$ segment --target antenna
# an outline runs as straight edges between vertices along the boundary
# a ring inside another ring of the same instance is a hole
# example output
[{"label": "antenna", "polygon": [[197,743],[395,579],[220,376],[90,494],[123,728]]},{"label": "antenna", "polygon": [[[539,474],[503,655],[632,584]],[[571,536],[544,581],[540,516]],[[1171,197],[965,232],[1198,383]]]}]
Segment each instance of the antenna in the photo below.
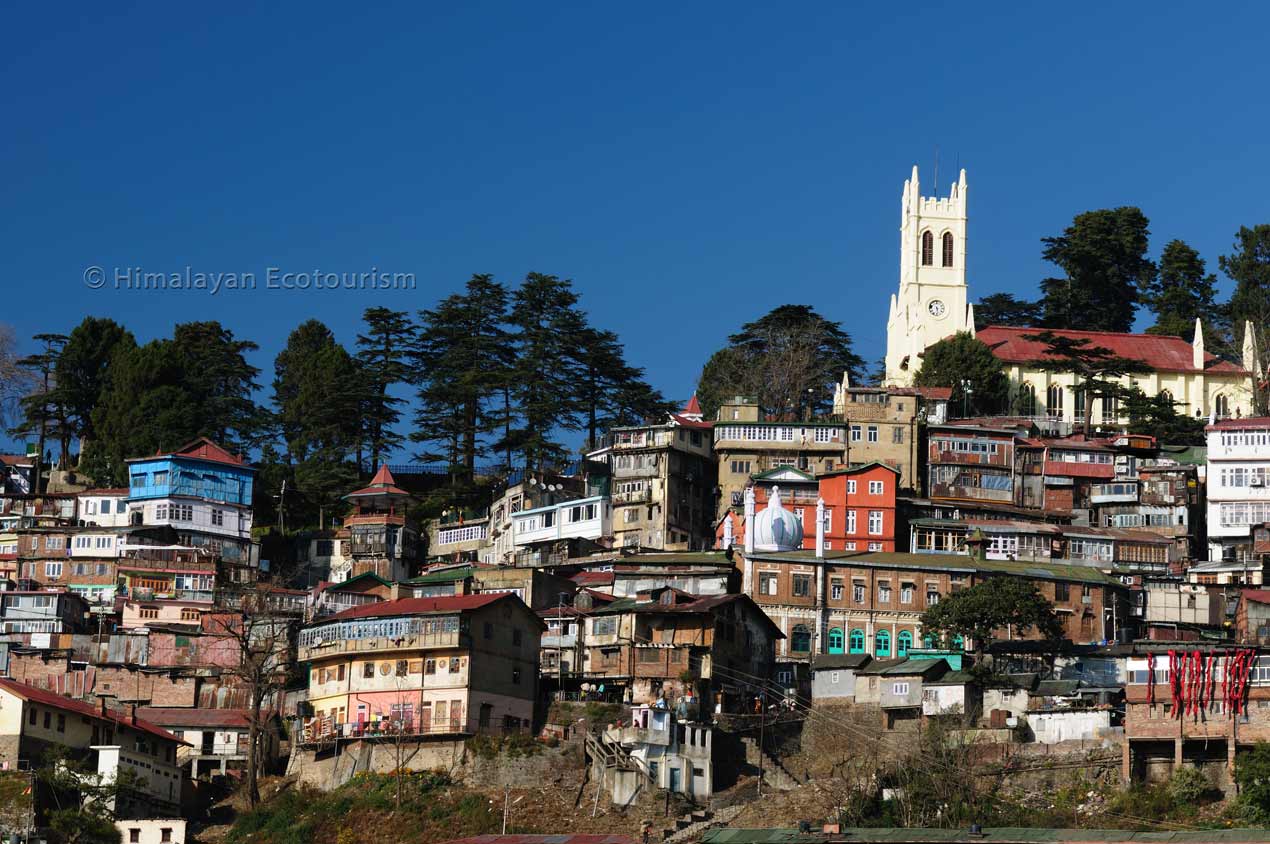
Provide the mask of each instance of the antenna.
[{"label": "antenna", "polygon": [[933,183],[934,189],[932,194],[934,198],[938,198],[938,188],[939,182],[938,178],[939,160],[939,149],[937,143],[934,148],[934,164]]}]

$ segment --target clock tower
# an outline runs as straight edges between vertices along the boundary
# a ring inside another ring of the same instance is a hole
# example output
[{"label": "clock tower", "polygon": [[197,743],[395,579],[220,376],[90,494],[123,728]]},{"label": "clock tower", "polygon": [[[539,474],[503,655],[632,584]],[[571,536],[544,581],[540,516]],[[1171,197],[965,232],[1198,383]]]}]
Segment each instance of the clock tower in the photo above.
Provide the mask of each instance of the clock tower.
[{"label": "clock tower", "polygon": [[917,169],[914,165],[910,180],[905,181],[902,195],[899,292],[891,296],[887,330],[886,385],[909,386],[921,365],[921,354],[931,345],[958,332],[974,332],[973,308],[968,301],[965,267],[967,214],[967,182],[964,168],[945,198],[921,196]]}]

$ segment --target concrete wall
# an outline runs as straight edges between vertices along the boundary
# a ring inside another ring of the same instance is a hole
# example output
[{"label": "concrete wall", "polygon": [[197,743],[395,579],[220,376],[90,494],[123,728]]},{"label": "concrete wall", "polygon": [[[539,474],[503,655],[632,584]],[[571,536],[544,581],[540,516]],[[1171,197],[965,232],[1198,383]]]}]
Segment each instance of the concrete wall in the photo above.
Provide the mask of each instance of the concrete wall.
[{"label": "concrete wall", "polygon": [[[115,824],[120,833],[122,844],[131,844],[135,842],[142,844],[162,844],[167,841],[173,844],[183,844],[187,841],[186,832],[186,820],[179,818],[120,820]],[[165,829],[169,837],[163,837]]]}]

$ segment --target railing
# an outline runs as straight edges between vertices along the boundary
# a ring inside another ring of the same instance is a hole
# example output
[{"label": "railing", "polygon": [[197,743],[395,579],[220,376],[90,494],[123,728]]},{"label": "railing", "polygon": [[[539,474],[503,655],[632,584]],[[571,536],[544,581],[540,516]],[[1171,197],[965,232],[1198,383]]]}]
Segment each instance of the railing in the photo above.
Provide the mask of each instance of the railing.
[{"label": "railing", "polygon": [[936,484],[931,485],[931,496],[937,498],[949,498],[967,500],[992,501],[1009,503],[1013,501],[1013,490],[999,490],[955,484]]},{"label": "railing", "polygon": [[426,718],[384,719],[374,721],[336,722],[330,717],[307,719],[299,732],[300,744],[313,744],[332,743],[343,740],[380,739],[400,740],[425,739],[430,737],[487,734],[521,734],[525,732],[524,728],[501,725],[482,724],[460,718],[430,719]]},{"label": "railing", "polygon": [[192,568],[211,572],[215,570],[215,561],[209,556],[194,551],[157,550],[142,552],[130,549],[117,563],[117,568],[126,570],[131,569],[139,569],[160,570],[178,567],[185,568]]},{"label": "railing", "polygon": [[418,650],[428,648],[457,648],[463,644],[465,634],[456,631],[448,633],[437,633],[409,635],[399,638],[371,638],[334,640],[320,644],[301,644],[299,648],[299,657],[301,661],[323,658],[334,655],[348,653],[384,652],[410,650]]},{"label": "railing", "polygon": [[651,500],[651,489],[646,488],[639,490],[615,493],[612,498],[614,504],[634,504],[647,502]]}]

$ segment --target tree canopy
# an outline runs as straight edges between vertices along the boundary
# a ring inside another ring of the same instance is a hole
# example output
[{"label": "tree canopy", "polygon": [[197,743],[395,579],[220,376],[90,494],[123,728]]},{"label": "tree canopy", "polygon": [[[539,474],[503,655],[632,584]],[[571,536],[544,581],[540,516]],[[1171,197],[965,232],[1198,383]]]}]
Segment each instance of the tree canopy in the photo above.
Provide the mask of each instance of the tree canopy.
[{"label": "tree canopy", "polygon": [[979,330],[992,325],[1028,327],[1039,325],[1041,317],[1041,303],[1020,299],[1009,293],[995,293],[984,297],[974,305],[975,329]]},{"label": "tree canopy", "polygon": [[1044,326],[1051,328],[1072,328],[1126,332],[1131,330],[1140,295],[1149,289],[1155,277],[1156,266],[1146,255],[1149,243],[1149,221],[1139,208],[1129,206],[1085,212],[1078,215],[1060,236],[1043,238],[1043,257],[1064,271],[1066,277],[1045,279],[1041,284],[1043,296],[1040,304]]},{"label": "tree canopy", "polygon": [[966,416],[999,414],[1007,408],[1010,386],[1003,364],[986,345],[966,332],[960,332],[952,337],[941,340],[926,350],[914,381],[917,386],[952,387],[949,414]]},{"label": "tree canopy", "polygon": [[1022,637],[1035,628],[1045,639],[1056,640],[1062,637],[1062,625],[1050,601],[1042,595],[1034,584],[1022,577],[996,576],[942,599],[936,605],[927,609],[921,618],[922,632],[938,637],[962,636],[971,639],[978,650],[986,650],[997,632],[1008,629],[1012,637]]},{"label": "tree canopy", "polygon": [[[1229,304],[1229,310],[1236,347],[1242,349],[1246,324],[1251,321],[1255,331],[1253,345],[1262,373],[1270,372],[1270,347],[1264,335],[1265,326],[1270,325],[1270,224],[1262,224],[1251,227],[1240,227],[1231,254],[1219,256],[1219,265],[1223,272],[1237,284]],[[1267,400],[1267,382],[1262,380],[1254,391],[1255,412],[1263,415],[1270,411],[1270,404]]]},{"label": "tree canopy", "polygon": [[1118,400],[1125,395],[1126,388],[1117,380],[1127,375],[1148,373],[1151,369],[1141,361],[1118,356],[1105,347],[1093,345],[1089,339],[1064,336],[1051,331],[1044,331],[1034,334],[1024,334],[1024,339],[1045,343],[1047,355],[1036,363],[1039,369],[1056,373],[1074,373],[1078,386],[1073,389],[1077,394],[1076,406],[1080,407],[1083,398],[1083,431],[1088,436],[1092,427],[1093,399]]},{"label": "tree canopy", "polygon": [[818,314],[810,305],[781,305],[757,320],[745,324],[705,364],[698,382],[697,395],[706,419],[715,416],[720,405],[733,396],[755,397],[764,416],[775,419],[799,419],[827,414],[832,410],[833,387],[846,371],[854,382],[859,379],[864,362],[853,350],[851,338],[841,325]]},{"label": "tree canopy", "polygon": [[1161,256],[1158,276],[1143,296],[1143,300],[1155,315],[1155,323],[1147,329],[1148,333],[1177,336],[1191,339],[1197,317],[1204,324],[1206,349],[1215,353],[1226,352],[1228,347],[1228,316],[1225,308],[1216,301],[1216,276],[1206,272],[1206,264],[1197,251],[1182,241],[1175,239],[1166,244]]}]

